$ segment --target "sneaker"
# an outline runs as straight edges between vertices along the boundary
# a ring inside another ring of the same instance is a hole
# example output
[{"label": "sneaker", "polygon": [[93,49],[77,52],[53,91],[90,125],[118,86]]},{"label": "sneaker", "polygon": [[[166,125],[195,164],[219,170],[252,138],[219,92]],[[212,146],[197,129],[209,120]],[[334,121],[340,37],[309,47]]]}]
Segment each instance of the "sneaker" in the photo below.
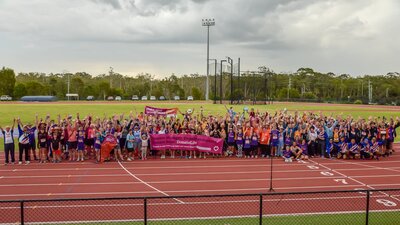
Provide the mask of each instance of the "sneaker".
[{"label": "sneaker", "polygon": [[19,161],[18,164],[21,165],[22,163],[22,161]]},{"label": "sneaker", "polygon": [[127,161],[132,161],[132,159],[131,158],[127,158]]},{"label": "sneaker", "polygon": [[30,164],[30,161],[26,161],[26,164]]},{"label": "sneaker", "polygon": [[81,160],[79,158],[75,161],[79,162]]},{"label": "sneaker", "polygon": [[196,159],[196,156],[192,157],[195,159]]}]

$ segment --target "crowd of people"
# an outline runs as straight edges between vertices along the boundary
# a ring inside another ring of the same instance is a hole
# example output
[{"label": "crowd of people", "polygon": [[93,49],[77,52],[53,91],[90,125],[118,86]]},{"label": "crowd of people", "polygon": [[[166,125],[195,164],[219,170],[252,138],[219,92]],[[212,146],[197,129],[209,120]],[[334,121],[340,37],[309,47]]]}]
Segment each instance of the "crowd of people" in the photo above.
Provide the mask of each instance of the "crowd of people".
[{"label": "crowd of people", "polygon": [[[222,115],[205,115],[202,106],[198,112],[192,109],[172,115],[165,116],[157,115],[145,115],[143,112],[100,117],[89,115],[82,117],[78,114],[74,118],[70,115],[63,118],[59,115],[53,119],[48,115],[43,119],[36,116],[34,124],[24,123],[19,118],[15,118],[12,126],[0,127],[4,140],[5,164],[15,164],[15,146],[17,141],[19,153],[18,164],[30,163],[32,158],[39,163],[69,161],[83,161],[90,158],[97,163],[100,162],[100,151],[103,140],[108,135],[112,135],[117,139],[117,144],[108,160],[131,161],[137,159],[146,160],[148,156],[164,158],[177,158],[236,157],[243,158],[280,157],[286,162],[318,157],[345,159],[377,159],[390,156],[394,152],[393,143],[396,136],[396,128],[400,126],[400,119],[380,117],[358,118],[327,115],[322,113],[306,112],[297,112],[290,113],[285,110],[274,112],[261,112],[246,108],[243,112],[236,112],[231,108],[226,108],[226,113]],[[216,154],[193,151],[183,151],[179,149],[172,149],[165,151],[153,151],[148,137],[152,134],[169,134],[167,133],[204,135],[224,139],[223,154]],[[14,127],[18,126],[18,139],[14,140]]]}]

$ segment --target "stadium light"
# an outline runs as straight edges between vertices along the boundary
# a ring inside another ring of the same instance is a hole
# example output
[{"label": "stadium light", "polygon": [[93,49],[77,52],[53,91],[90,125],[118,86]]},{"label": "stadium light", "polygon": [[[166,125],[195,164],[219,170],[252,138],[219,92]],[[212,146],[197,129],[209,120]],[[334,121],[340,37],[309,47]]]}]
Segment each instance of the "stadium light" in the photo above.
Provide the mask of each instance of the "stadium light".
[{"label": "stadium light", "polygon": [[209,100],[209,34],[210,26],[215,26],[215,20],[213,19],[202,19],[202,26],[206,26],[207,28],[207,67],[206,84],[206,91],[205,96],[206,100]]}]

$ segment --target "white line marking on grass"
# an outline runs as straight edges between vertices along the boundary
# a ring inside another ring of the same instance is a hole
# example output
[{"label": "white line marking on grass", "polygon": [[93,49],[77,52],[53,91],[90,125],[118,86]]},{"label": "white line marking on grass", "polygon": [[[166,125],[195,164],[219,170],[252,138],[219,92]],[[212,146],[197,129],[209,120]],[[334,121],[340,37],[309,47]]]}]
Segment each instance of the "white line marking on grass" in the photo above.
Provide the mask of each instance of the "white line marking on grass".
[{"label": "white line marking on grass", "polygon": [[[151,185],[139,178],[128,170],[128,169],[125,168],[119,160],[118,163],[122,169],[123,169],[135,179],[139,181],[143,184],[156,191],[164,195],[165,196],[170,196],[170,195],[158,189]],[[173,199],[175,200],[183,204],[184,204],[184,202],[178,199],[174,198]]]}]

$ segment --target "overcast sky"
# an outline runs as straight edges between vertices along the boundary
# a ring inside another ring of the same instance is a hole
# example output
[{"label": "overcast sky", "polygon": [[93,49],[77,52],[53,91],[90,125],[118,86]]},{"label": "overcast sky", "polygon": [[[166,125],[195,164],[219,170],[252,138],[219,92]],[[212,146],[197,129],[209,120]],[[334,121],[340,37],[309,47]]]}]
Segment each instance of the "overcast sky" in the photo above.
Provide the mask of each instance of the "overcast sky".
[{"label": "overcast sky", "polygon": [[50,72],[57,73],[66,70],[72,72],[85,71],[95,75],[108,72],[110,65],[117,72],[128,75],[135,75],[142,72],[152,73],[159,77],[176,74],[206,73],[206,28],[201,26],[201,18],[215,18],[216,26],[210,28],[210,58],[224,59],[226,55],[236,59],[241,56],[242,70],[256,70],[258,66],[264,65],[278,72],[294,72],[300,67],[309,67],[322,72],[346,73],[354,75],[373,74],[384,74],[395,71],[400,72],[399,54],[400,46],[400,0],[394,0],[0,0],[0,66],[12,67],[16,72]]}]

